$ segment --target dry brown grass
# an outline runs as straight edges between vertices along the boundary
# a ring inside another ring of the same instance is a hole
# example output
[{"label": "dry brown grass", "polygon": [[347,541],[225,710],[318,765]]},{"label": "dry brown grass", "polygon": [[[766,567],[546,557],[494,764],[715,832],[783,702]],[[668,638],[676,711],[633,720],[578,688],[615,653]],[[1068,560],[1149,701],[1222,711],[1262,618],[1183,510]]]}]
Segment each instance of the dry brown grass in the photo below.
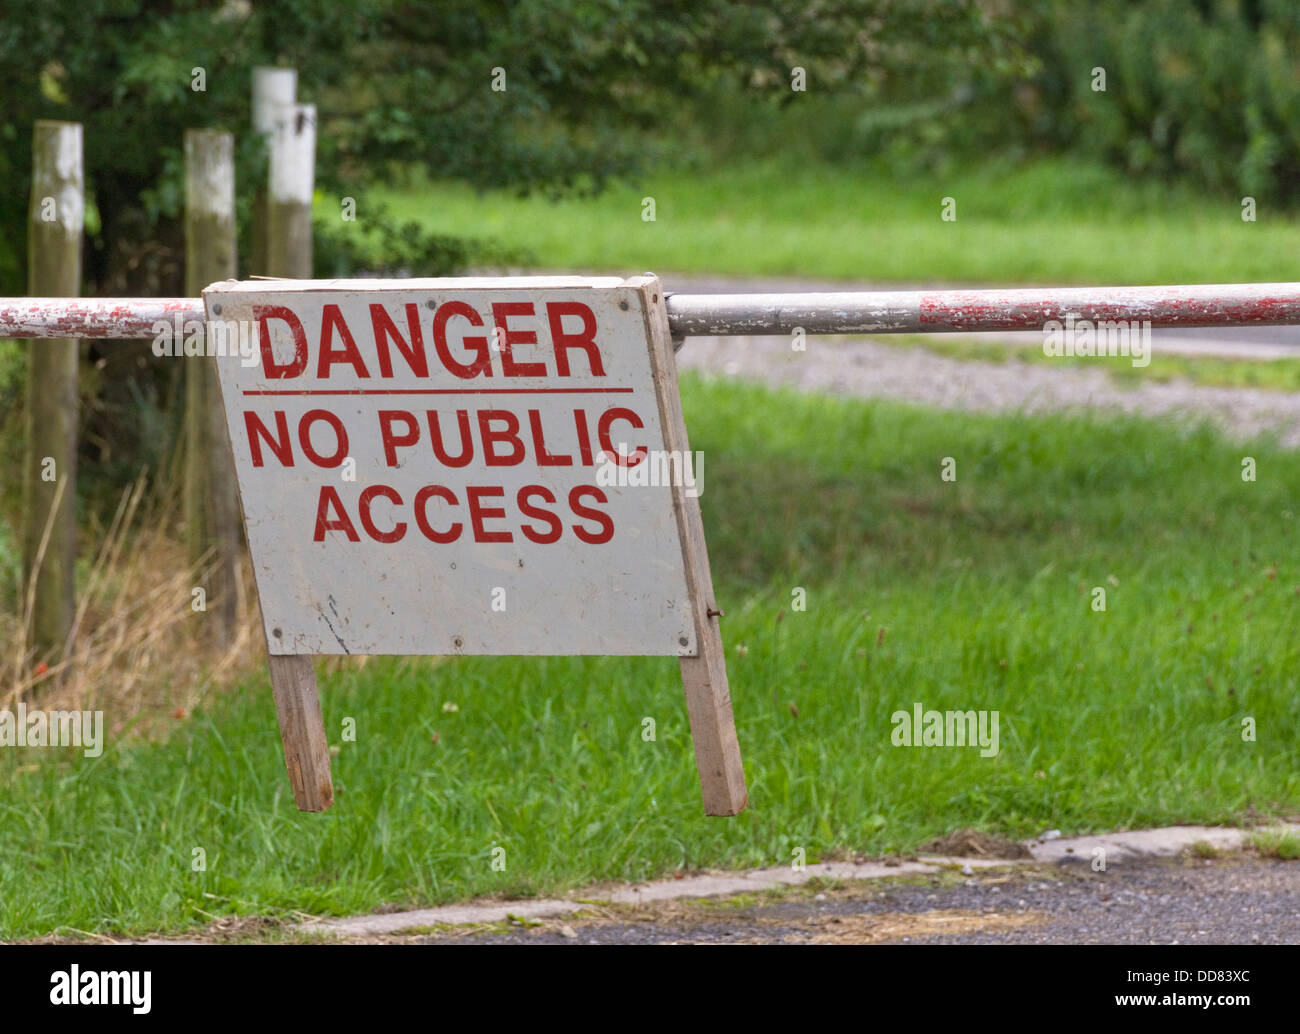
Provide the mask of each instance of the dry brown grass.
[{"label": "dry brown grass", "polygon": [[46,708],[104,710],[106,731],[152,737],[163,735],[212,693],[265,666],[265,651],[248,563],[241,564],[238,618],[233,634],[222,642],[211,635],[216,622],[192,608],[192,589],[202,583],[203,567],[190,564],[175,531],[176,496],[148,492],[144,474],[124,494],[109,525],[82,529],[80,544],[97,543],[92,562],[78,571],[77,607],[69,657],[50,667],[37,664],[26,644],[32,601],[23,600],[23,614],[0,614],[0,639],[13,644],[0,665],[0,708],[11,708],[20,700]]}]

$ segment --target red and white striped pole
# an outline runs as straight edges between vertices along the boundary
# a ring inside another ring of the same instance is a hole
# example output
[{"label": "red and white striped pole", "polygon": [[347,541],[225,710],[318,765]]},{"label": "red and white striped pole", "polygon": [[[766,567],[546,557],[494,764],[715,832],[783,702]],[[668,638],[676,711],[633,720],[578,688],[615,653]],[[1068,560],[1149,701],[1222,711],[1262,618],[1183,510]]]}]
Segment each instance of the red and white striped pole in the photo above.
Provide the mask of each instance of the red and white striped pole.
[{"label": "red and white striped pole", "polygon": [[204,322],[205,314],[201,298],[114,299],[110,298],[32,298],[0,298],[0,338],[53,338],[73,336],[83,338],[149,339],[156,335],[155,324],[161,322],[174,328],[176,320]]}]

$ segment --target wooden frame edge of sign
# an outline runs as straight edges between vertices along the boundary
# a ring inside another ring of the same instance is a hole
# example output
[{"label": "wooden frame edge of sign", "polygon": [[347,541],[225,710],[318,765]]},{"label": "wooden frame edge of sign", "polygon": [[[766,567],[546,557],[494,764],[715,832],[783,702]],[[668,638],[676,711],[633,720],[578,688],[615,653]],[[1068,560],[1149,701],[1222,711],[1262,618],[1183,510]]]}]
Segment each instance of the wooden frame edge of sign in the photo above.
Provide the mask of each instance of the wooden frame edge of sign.
[{"label": "wooden frame edge of sign", "polygon": [[[306,655],[279,655],[272,653],[268,642],[268,670],[283,747],[286,770],[297,807],[300,811],[319,812],[328,809],[334,803],[329,750],[312,656]],[[203,290],[205,320],[210,317],[208,293],[214,289],[228,290],[236,281],[218,281]],[[236,477],[236,493],[239,501],[241,529],[246,528],[242,490]],[[229,423],[223,416],[227,445],[234,457]],[[254,592],[260,612],[261,598],[254,565]],[[225,388],[218,376],[218,387],[224,400]]]},{"label": "wooden frame edge of sign", "polygon": [[[679,658],[705,812],[708,816],[734,816],[748,806],[748,795],[735,725],[721,637],[698,495],[687,493],[679,478],[672,478],[672,496],[680,536],[686,580],[694,614],[697,655]],[[665,445],[670,454],[690,456],[664,294],[657,276],[630,278],[626,283],[640,293]]]}]

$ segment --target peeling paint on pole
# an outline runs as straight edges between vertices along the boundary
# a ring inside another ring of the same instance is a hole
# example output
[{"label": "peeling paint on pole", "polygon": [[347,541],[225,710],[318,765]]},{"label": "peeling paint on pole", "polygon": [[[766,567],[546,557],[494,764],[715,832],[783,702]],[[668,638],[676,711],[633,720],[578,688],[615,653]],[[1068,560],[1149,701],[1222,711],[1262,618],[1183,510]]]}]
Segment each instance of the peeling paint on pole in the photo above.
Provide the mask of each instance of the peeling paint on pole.
[{"label": "peeling paint on pole", "polygon": [[675,335],[788,335],[797,326],[812,334],[847,334],[961,332],[1041,329],[1046,322],[1073,314],[1077,319],[1150,321],[1153,328],[1300,324],[1300,283],[1027,289],[1023,290],[930,291],[706,295],[669,295],[669,320]]},{"label": "peeling paint on pole", "polygon": [[[1300,283],[1072,288],[1012,290],[693,295],[668,295],[669,325],[674,336],[785,335],[802,326],[807,334],[930,333],[1041,329],[1045,322],[1072,314],[1078,319],[1149,320],[1153,328],[1196,328],[1300,325]],[[149,326],[155,319],[203,319],[203,307],[199,298],[144,299],[0,298],[0,337],[61,337],[73,332],[84,338],[149,337]]]},{"label": "peeling paint on pole", "polygon": [[49,297],[0,298],[0,338],[18,338],[41,339],[75,337],[86,339],[145,339],[153,337],[155,323],[162,322],[177,325],[206,319],[201,298],[156,298],[152,299]]}]

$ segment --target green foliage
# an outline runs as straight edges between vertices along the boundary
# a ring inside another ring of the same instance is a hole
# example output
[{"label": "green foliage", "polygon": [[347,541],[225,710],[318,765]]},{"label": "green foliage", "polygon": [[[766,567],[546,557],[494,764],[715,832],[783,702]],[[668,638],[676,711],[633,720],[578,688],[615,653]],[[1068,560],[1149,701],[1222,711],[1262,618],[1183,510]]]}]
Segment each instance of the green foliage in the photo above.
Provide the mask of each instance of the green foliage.
[{"label": "green foliage", "polygon": [[367,215],[352,222],[322,216],[320,205],[313,221],[313,259],[315,275],[323,278],[379,275],[430,277],[451,275],[469,265],[504,265],[519,257],[491,243],[472,238],[433,233],[416,220],[397,221],[386,206],[372,202]]},{"label": "green foliage", "polygon": [[17,536],[4,519],[0,518],[0,608],[12,612],[19,611],[21,577],[21,553]]},{"label": "green foliage", "polygon": [[[1300,49],[1300,6],[1289,0],[1106,0],[1086,5],[1055,0],[1042,6],[1033,46],[1043,57],[1042,68],[1032,88],[1022,95],[1021,112],[1033,111],[1032,126],[1039,140],[1051,145],[1074,146],[1105,157],[1133,174],[1186,177],[1204,186],[1290,203],[1300,185],[1300,76],[1295,59]],[[1092,68],[1105,69],[1106,92],[1093,91]]]},{"label": "green foliage", "polygon": [[[28,193],[31,127],[36,118],[68,119],[85,123],[87,182],[102,224],[88,255],[87,277],[98,291],[120,293],[179,293],[176,220],[182,205],[181,146],[185,128],[220,127],[237,133],[241,211],[247,221],[252,187],[262,179],[260,143],[250,132],[249,93],[252,67],[279,63],[299,69],[299,96],[319,106],[317,183],[327,195],[356,197],[404,163],[477,186],[566,193],[591,191],[642,166],[653,151],[645,140],[671,102],[721,83],[766,85],[753,96],[768,108],[788,98],[790,68],[805,65],[812,81],[851,90],[869,74],[964,59],[998,35],[973,0],[852,0],[846,3],[652,2],[648,0],[466,0],[413,4],[397,0],[303,0],[241,6],[221,0],[48,0],[7,10],[0,40],[0,199],[0,291],[21,291],[23,201]],[[206,90],[192,90],[196,69],[204,70]],[[150,253],[161,242],[168,254]]]},{"label": "green foliage", "polygon": [[25,372],[27,352],[25,347],[19,342],[8,340],[0,340],[0,413],[5,412],[20,396],[25,379]]},{"label": "green foliage", "polygon": [[1253,838],[1253,845],[1261,856],[1286,861],[1292,861],[1300,859],[1300,838],[1293,833],[1276,831],[1259,834]]},{"label": "green foliage", "polygon": [[[1202,190],[1229,191],[1291,208],[1300,186],[1300,9],[1292,0],[1103,0],[1032,0],[999,7],[980,48],[964,61],[950,60],[950,50],[901,76],[873,68],[854,91],[837,82],[815,82],[777,116],[756,112],[753,92],[728,85],[689,110],[680,126],[720,156],[783,154],[807,161],[855,163],[882,160],[901,175],[923,170],[946,176],[978,155],[1015,159],[1045,152],[1098,163],[1156,182],[1178,179]],[[1094,89],[1094,69],[1105,70],[1105,91]]]}]

